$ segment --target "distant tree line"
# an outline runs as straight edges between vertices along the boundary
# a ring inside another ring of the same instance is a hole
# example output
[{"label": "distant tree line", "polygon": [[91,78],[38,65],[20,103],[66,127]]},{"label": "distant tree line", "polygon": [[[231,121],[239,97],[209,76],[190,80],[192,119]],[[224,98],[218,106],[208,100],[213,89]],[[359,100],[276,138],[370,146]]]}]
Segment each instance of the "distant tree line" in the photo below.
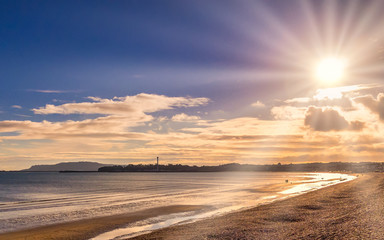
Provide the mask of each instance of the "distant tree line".
[{"label": "distant tree line", "polygon": [[[212,172],[235,171],[251,171],[284,172],[352,172],[356,173],[371,172],[384,172],[384,163],[380,162],[365,162],[357,163],[335,162],[329,163],[315,163],[293,164],[283,164],[261,165],[243,164],[233,163],[216,166],[193,166],[177,164],[159,165],[159,171],[164,172]],[[98,172],[153,172],[157,171],[157,164],[138,164],[136,165],[130,164],[124,166],[120,165],[99,167]]]}]

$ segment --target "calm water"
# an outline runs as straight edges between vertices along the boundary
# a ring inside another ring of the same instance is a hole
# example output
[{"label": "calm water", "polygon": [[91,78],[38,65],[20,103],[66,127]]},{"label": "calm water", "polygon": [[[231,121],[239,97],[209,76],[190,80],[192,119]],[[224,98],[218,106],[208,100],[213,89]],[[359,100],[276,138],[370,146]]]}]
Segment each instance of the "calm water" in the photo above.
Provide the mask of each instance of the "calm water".
[{"label": "calm water", "polygon": [[[285,183],[285,179],[292,181],[305,181],[308,189],[308,183],[315,182],[319,188],[319,175],[314,174],[292,173],[265,173],[243,172],[208,173],[37,173],[15,172],[0,172],[0,232],[5,232],[13,230],[55,223],[140,210],[154,207],[178,204],[202,204],[211,206],[210,211],[217,213],[258,205],[258,203],[284,197],[284,191],[290,194],[299,192],[304,189],[289,192],[293,185]],[[326,180],[337,178],[341,175],[334,174],[326,177],[322,176],[324,183],[320,183],[324,185]],[[208,213],[200,212],[195,216],[207,216]],[[164,217],[158,221],[170,221],[170,217],[165,220]],[[318,179],[309,180],[309,176]]]}]

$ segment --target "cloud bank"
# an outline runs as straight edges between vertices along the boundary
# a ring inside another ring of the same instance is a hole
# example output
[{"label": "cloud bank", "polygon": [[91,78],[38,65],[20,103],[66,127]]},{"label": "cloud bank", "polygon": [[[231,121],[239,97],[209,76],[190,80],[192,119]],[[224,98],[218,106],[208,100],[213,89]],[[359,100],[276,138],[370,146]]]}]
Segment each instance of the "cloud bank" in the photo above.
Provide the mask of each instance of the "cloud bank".
[{"label": "cloud bank", "polygon": [[44,107],[32,109],[35,114],[62,114],[66,115],[71,114],[91,114],[114,115],[128,115],[140,113],[150,113],[163,110],[171,109],[177,107],[194,107],[204,105],[210,102],[208,98],[175,97],[169,97],[162,95],[148,94],[142,93],[134,96],[118,97],[111,99],[105,99],[94,97],[87,97],[93,102],[69,103],[58,105],[59,106],[48,104]]},{"label": "cloud bank", "polygon": [[368,95],[354,98],[354,101],[362,104],[373,112],[373,113],[378,114],[381,121],[384,121],[384,93],[378,93],[376,100],[372,95]]},{"label": "cloud bank", "polygon": [[364,123],[359,121],[348,122],[337,110],[330,108],[325,109],[313,107],[309,107],[305,115],[304,124],[312,129],[316,131],[333,131],[352,130],[356,130],[354,131],[360,130],[364,127]]},{"label": "cloud bank", "polygon": [[[158,155],[170,163],[203,164],[221,164],[231,162],[269,164],[278,162],[327,161],[331,160],[344,161],[367,159],[376,160],[382,158],[384,123],[378,120],[382,111],[383,94],[379,94],[376,98],[365,94],[361,96],[357,91],[347,92],[343,91],[341,98],[317,100],[313,96],[272,101],[267,104],[261,104],[256,101],[246,103],[241,111],[251,111],[251,113],[231,114],[217,116],[211,113],[218,110],[212,106],[204,107],[211,101],[207,98],[177,97],[143,93],[131,96],[109,98],[87,97],[83,102],[49,104],[32,110],[40,118],[53,114],[66,116],[51,116],[57,121],[28,121],[6,120],[0,121],[0,162],[17,169],[18,164],[39,164],[49,162],[89,160],[116,164],[143,163]],[[191,107],[196,107],[197,116],[191,113]],[[332,97],[335,91],[331,89],[327,94]],[[267,112],[264,119],[260,112]],[[256,103],[253,109],[249,107],[252,103]],[[62,118],[80,120],[60,120]],[[76,114],[82,116],[70,116]]]}]

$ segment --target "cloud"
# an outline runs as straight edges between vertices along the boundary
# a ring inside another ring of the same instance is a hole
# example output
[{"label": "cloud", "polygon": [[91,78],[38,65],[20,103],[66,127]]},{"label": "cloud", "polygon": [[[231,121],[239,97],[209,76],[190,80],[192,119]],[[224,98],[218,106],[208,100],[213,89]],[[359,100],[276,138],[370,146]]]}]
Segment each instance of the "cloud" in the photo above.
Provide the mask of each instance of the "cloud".
[{"label": "cloud", "polygon": [[[0,132],[18,131],[22,134],[12,139],[47,139],[56,140],[60,139],[83,138],[93,139],[96,138],[105,138],[105,140],[142,139],[143,134],[139,132],[131,132],[134,127],[144,127],[145,123],[156,120],[153,116],[148,113],[179,107],[190,107],[199,106],[205,104],[209,101],[207,98],[171,97],[161,95],[145,94],[140,94],[135,96],[120,97],[116,97],[112,99],[105,99],[94,97],[88,97],[93,102],[68,103],[56,106],[48,104],[44,107],[32,110],[37,114],[51,114],[55,113],[60,114],[101,114],[105,116],[77,121],[70,120],[54,122],[46,121],[39,122],[27,121],[0,121]],[[185,114],[179,114],[174,116],[174,120],[183,121],[190,121],[200,119],[196,116],[189,116]]]},{"label": "cloud", "polygon": [[200,120],[200,117],[198,116],[191,116],[184,113],[179,114],[175,115],[172,118],[173,121],[183,122],[186,121],[193,121]]},{"label": "cloud", "polygon": [[309,107],[306,113],[304,124],[312,129],[316,131],[333,131],[352,130],[356,131],[360,130],[364,128],[364,123],[359,121],[348,122],[337,110],[330,108],[325,109],[313,107]]},{"label": "cloud", "polygon": [[243,117],[241,118],[237,118],[225,120],[221,120],[201,122],[197,124],[200,127],[191,127],[180,129],[183,131],[189,132],[198,133],[205,136],[211,135],[212,136],[220,136],[227,135],[238,136],[247,135],[245,136],[254,135],[267,135],[272,136],[284,134],[285,135],[294,135],[302,132],[301,127],[303,122],[292,120],[288,121],[280,120],[261,120],[257,118],[251,117]]},{"label": "cloud", "polygon": [[384,153],[384,147],[368,146],[360,146],[352,148],[353,151],[361,152],[376,153]]},{"label": "cloud", "polygon": [[332,88],[318,89],[315,96],[314,95],[314,99],[319,100],[327,100],[325,99],[331,100],[336,99],[340,99],[347,93],[353,93],[362,90],[370,89],[376,86],[377,85],[352,85],[350,86],[345,86]]},{"label": "cloud", "polygon": [[288,103],[307,103],[311,101],[313,99],[306,97],[303,97],[299,98],[295,98],[289,99],[283,102]]},{"label": "cloud", "polygon": [[224,134],[218,135],[213,134],[209,135],[200,135],[199,137],[202,139],[218,141],[234,141],[238,142],[243,141],[250,141],[253,145],[255,141],[268,140],[276,141],[276,138],[280,139],[278,140],[287,139],[292,140],[296,139],[300,139],[303,137],[300,135],[260,135],[262,134],[256,135],[228,135]]},{"label": "cloud", "polygon": [[171,109],[175,107],[194,107],[204,105],[210,102],[208,98],[175,97],[170,97],[162,95],[150,94],[142,93],[134,96],[118,97],[111,99],[104,99],[96,97],[87,97],[93,102],[69,103],[58,105],[47,104],[45,107],[41,107],[36,109],[32,109],[35,114],[92,114],[115,115],[128,115],[140,113],[149,113],[164,110]]},{"label": "cloud", "polygon": [[350,111],[355,110],[355,109],[350,98],[344,95],[339,98],[332,98],[334,99],[326,98],[319,99],[313,98],[298,98],[290,99],[283,102],[288,106],[305,108],[309,106],[324,107],[338,107],[344,110],[345,111]]},{"label": "cloud", "polygon": [[68,93],[81,92],[77,90],[71,90],[73,91],[67,90],[53,90],[45,89],[47,90],[39,89],[28,89],[27,91],[33,92],[44,93]]},{"label": "cloud", "polygon": [[16,116],[23,117],[31,117],[31,116],[23,114],[15,114]]},{"label": "cloud", "polygon": [[360,103],[362,104],[373,112],[379,115],[380,120],[384,121],[384,93],[379,93],[376,99],[372,98],[374,97],[370,95],[359,97],[357,97],[353,99],[355,102]]},{"label": "cloud", "polygon": [[309,97],[305,97],[293,98],[283,101],[283,103],[290,106],[301,107],[315,106],[318,107],[340,107],[344,111],[351,111],[356,110],[353,104],[352,99],[358,95],[360,91],[369,91],[377,87],[376,85],[368,84],[362,85],[355,85],[339,87],[331,88],[317,89],[315,95]]},{"label": "cloud", "polygon": [[358,131],[362,130],[365,126],[365,123],[361,121],[352,121],[351,120],[349,129],[353,131]]},{"label": "cloud", "polygon": [[300,107],[284,106],[280,106],[278,107],[274,107],[271,109],[271,113],[274,117],[275,119],[280,120],[289,120],[302,119],[304,116],[306,109],[307,108]]},{"label": "cloud", "polygon": [[53,140],[58,139],[78,137],[98,138],[102,137],[107,138],[129,138],[137,135],[128,132],[128,128],[136,126],[153,119],[152,116],[145,115],[143,116],[135,116],[131,117],[119,116],[111,116],[101,117],[94,119],[88,119],[81,121],[72,121],[72,120],[60,122],[51,122],[49,121],[35,122],[27,120],[25,121],[0,121],[0,132],[9,132],[16,131],[21,133],[21,135],[13,139],[49,139]]},{"label": "cloud", "polygon": [[168,119],[168,117],[164,116],[159,116],[161,117],[157,117],[157,121],[162,122],[169,120]]},{"label": "cloud", "polygon": [[21,109],[23,108],[19,105],[13,105],[10,107],[17,109]]},{"label": "cloud", "polygon": [[[209,98],[173,97],[145,93],[132,96],[116,97],[108,99],[92,96],[80,102],[58,102],[33,109],[35,114],[84,114],[74,118],[79,120],[61,120],[55,116],[56,121],[0,121],[0,157],[0,161],[9,161],[3,159],[30,159],[30,164],[34,164],[38,161],[62,161],[85,160],[104,161],[108,159],[114,163],[142,163],[153,158],[154,152],[171,163],[204,164],[221,164],[227,162],[271,163],[278,161],[304,161],[300,156],[309,156],[305,161],[328,160],[326,156],[348,156],[341,160],[356,159],[367,151],[354,151],[348,148],[360,149],[373,144],[378,149],[381,142],[382,129],[375,115],[370,113],[368,108],[354,103],[353,110],[347,111],[339,104],[335,107],[330,105],[318,106],[332,102],[350,99],[353,95],[334,100],[294,99],[280,102],[270,110],[275,119],[262,119],[254,117],[220,118],[210,118],[210,120],[202,120],[198,117],[184,113],[168,115],[178,110],[159,112],[168,109],[203,106],[209,102]],[[372,154],[372,159],[382,152]],[[255,102],[255,106],[262,106],[262,103]],[[371,103],[379,101],[371,97]],[[14,136],[9,132],[18,132]],[[167,130],[157,130],[161,127]],[[313,107],[312,102],[318,104]],[[310,132],[305,129],[316,130]],[[351,132],[364,129],[360,132]],[[68,119],[72,116],[64,116]],[[303,127],[304,121],[307,127]]]},{"label": "cloud", "polygon": [[259,108],[261,108],[265,107],[265,104],[260,101],[258,101],[256,102],[251,104],[251,106]]}]

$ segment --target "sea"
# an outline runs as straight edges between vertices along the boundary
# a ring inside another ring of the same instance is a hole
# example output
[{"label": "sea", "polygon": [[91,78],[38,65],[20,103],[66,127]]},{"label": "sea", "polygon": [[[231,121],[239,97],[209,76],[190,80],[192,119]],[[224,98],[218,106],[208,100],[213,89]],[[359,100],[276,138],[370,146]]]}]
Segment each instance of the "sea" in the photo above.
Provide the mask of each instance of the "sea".
[{"label": "sea", "polygon": [[138,211],[158,207],[177,205],[200,205],[209,206],[197,211],[165,215],[140,221],[98,236],[92,239],[120,239],[134,236],[167,226],[195,221],[204,218],[211,217],[256,206],[353,179],[351,175],[336,173],[309,173],[243,172],[191,172],[187,173],[175,172],[121,172],[117,173],[81,172],[62,173],[56,172],[0,172],[0,233],[71,221]]}]

